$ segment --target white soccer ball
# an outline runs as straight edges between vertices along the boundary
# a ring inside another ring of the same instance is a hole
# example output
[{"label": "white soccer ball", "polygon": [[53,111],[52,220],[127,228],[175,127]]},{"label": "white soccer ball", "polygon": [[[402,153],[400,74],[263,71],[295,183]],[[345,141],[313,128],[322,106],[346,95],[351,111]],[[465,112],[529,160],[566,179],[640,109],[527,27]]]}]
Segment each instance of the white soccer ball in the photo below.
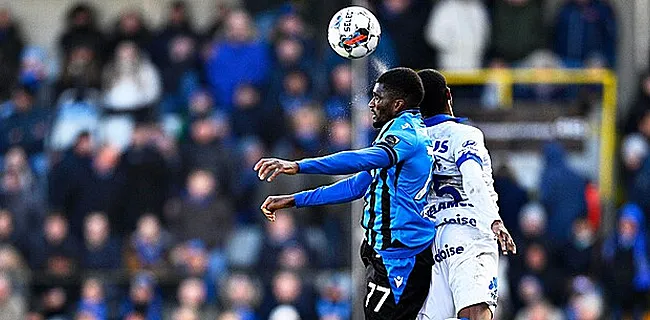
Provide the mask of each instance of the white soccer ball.
[{"label": "white soccer ball", "polygon": [[370,54],[376,49],[380,39],[381,33],[380,25],[376,17],[368,9],[358,6],[351,6],[342,9],[333,16],[329,24],[328,31],[328,41],[331,47],[336,53],[342,57],[350,59],[357,59],[362,58]]}]

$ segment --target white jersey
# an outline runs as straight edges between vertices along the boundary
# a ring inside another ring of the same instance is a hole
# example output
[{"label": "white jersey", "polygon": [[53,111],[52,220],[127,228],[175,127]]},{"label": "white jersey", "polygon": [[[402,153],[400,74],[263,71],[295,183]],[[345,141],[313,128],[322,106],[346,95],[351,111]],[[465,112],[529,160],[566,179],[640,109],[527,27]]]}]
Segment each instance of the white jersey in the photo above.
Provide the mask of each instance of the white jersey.
[{"label": "white jersey", "polygon": [[[469,225],[487,233],[492,233],[491,225],[494,220],[499,219],[496,193],[493,186],[491,159],[485,146],[483,134],[478,128],[460,123],[457,118],[448,117],[430,124],[424,130],[433,142],[433,149],[428,152],[434,156],[433,174],[431,187],[423,214],[435,221],[436,225],[449,224]],[[482,167],[482,179],[487,186],[490,197],[493,200],[487,208],[477,208],[470,202],[464,189],[459,165],[468,160],[477,161]]]}]

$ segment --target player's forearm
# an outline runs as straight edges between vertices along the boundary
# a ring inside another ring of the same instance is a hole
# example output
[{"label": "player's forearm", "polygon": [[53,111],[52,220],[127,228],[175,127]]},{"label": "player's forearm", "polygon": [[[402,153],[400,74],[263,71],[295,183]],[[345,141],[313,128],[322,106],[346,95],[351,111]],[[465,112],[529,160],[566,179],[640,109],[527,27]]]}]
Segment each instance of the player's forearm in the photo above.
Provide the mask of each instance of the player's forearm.
[{"label": "player's forearm", "polygon": [[294,195],[295,203],[296,207],[302,207],[342,203],[361,198],[371,183],[372,177],[369,173],[364,171],[353,176],[339,181],[333,184],[306,191],[301,192]]},{"label": "player's forearm", "polygon": [[462,175],[462,181],[465,192],[471,203],[479,210],[481,210],[491,219],[490,223],[497,220],[501,220],[498,211],[490,194],[488,187],[482,177],[483,172],[480,164],[476,161],[466,161],[461,164],[459,169]]},{"label": "player's forearm", "polygon": [[351,151],[344,151],[323,157],[304,159],[297,162],[299,167],[299,173],[312,174],[324,174],[335,175],[350,174],[390,166],[393,161],[385,147],[374,146],[372,147]]}]

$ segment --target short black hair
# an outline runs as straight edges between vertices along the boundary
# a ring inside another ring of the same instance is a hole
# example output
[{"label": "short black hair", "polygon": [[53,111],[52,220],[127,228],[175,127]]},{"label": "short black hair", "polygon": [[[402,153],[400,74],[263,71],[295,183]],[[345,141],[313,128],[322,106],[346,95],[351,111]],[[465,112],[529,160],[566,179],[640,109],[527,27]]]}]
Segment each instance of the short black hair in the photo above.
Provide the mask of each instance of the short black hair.
[{"label": "short black hair", "polygon": [[424,88],[421,79],[415,71],[409,68],[401,67],[397,67],[389,70],[380,75],[376,82],[383,84],[385,89],[392,97],[404,99],[408,108],[413,109],[418,107],[424,96]]},{"label": "short black hair", "polygon": [[447,102],[450,98],[451,93],[447,85],[446,79],[443,74],[436,70],[432,69],[424,69],[417,72],[421,80],[425,90],[424,98],[421,103],[420,108],[423,117],[429,117],[438,114],[442,114],[448,112],[447,107]]}]

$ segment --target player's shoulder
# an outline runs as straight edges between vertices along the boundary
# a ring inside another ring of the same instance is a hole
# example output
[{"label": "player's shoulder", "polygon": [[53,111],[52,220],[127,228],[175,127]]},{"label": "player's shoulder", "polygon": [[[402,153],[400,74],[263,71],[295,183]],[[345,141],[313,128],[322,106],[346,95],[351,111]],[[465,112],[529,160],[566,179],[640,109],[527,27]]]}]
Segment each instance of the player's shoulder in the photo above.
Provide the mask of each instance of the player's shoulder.
[{"label": "player's shoulder", "polygon": [[454,122],[450,123],[453,127],[452,134],[457,137],[471,137],[475,139],[480,139],[482,140],[484,135],[482,131],[478,128],[474,126],[464,123],[458,123]]},{"label": "player's shoulder", "polygon": [[401,116],[397,117],[390,121],[390,122],[386,124],[390,126],[387,129],[387,131],[395,132],[399,132],[403,134],[411,135],[415,135],[420,128],[424,127],[422,120],[418,117],[406,115]]}]

